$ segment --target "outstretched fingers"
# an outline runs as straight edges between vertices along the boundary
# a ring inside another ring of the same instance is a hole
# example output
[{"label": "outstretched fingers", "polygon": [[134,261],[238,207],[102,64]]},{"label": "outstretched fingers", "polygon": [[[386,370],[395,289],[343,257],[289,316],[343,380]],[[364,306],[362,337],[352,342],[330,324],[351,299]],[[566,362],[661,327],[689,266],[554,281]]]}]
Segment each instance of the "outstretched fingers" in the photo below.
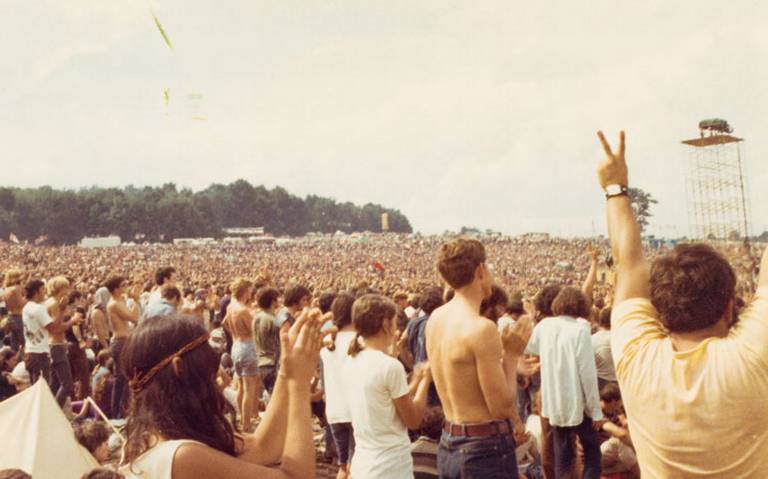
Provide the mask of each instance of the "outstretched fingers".
[{"label": "outstretched fingers", "polygon": [[[613,153],[610,146],[607,141],[602,131],[598,131],[597,134],[600,141],[603,147],[604,151],[608,157],[612,157]],[[621,143],[623,146],[623,131],[622,134],[622,143]]]},{"label": "outstretched fingers", "polygon": [[621,130],[620,132],[619,153],[622,159],[624,157],[625,149],[625,134],[624,130]]}]

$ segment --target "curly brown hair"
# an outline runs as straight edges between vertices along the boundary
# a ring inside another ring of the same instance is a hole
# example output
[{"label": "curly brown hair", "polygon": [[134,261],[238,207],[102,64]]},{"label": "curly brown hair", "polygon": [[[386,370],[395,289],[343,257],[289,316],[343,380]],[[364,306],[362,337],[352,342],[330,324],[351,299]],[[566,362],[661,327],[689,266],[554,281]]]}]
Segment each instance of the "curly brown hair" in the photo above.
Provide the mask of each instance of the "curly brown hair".
[{"label": "curly brown hair", "polygon": [[[153,439],[159,436],[169,440],[178,439],[192,439],[230,455],[236,455],[236,430],[226,416],[234,417],[234,410],[221,393],[215,381],[219,363],[218,354],[205,342],[182,355],[179,367],[169,364],[163,368],[137,393],[131,393],[128,420],[126,426],[125,462],[129,463],[153,446]],[[177,316],[152,318],[142,321],[130,337],[122,354],[123,372],[130,378],[143,375],[164,359],[206,333],[206,329],[193,318]]]},{"label": "curly brown hair", "polygon": [[650,275],[650,299],[657,310],[662,323],[670,332],[691,332],[707,328],[718,322],[735,296],[736,275],[727,260],[711,246],[701,243],[677,245],[674,250],[656,259],[652,265]]}]

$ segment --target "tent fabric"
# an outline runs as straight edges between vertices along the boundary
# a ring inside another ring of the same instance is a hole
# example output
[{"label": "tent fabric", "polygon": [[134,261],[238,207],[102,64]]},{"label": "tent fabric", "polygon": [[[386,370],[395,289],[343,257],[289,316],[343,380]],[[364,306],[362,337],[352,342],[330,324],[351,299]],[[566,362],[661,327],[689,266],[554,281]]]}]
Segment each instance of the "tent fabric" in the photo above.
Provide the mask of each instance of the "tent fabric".
[{"label": "tent fabric", "polygon": [[40,379],[36,384],[22,392],[0,403],[0,437],[4,438],[0,453],[0,469],[18,468],[30,474],[35,479],[77,479],[99,465],[90,453],[77,442],[71,425],[57,403],[45,381]]}]

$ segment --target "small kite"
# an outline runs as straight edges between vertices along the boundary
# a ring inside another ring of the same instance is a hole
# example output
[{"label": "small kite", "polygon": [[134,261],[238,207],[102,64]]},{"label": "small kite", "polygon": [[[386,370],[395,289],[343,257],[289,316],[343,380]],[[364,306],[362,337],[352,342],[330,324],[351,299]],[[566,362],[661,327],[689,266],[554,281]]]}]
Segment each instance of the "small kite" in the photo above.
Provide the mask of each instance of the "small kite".
[{"label": "small kite", "polygon": [[172,50],[174,49],[174,48],[171,42],[164,29],[159,21],[157,17],[154,13],[151,13],[155,23],[159,31],[168,47]]}]

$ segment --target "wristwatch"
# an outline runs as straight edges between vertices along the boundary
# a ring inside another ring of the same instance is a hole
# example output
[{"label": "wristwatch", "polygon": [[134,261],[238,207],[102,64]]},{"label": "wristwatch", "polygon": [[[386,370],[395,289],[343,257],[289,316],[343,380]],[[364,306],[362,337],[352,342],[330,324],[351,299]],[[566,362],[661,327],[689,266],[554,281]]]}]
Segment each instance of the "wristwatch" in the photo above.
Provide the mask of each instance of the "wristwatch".
[{"label": "wristwatch", "polygon": [[606,200],[613,197],[622,196],[628,196],[628,190],[627,186],[622,185],[618,184],[610,184],[605,187]]}]

